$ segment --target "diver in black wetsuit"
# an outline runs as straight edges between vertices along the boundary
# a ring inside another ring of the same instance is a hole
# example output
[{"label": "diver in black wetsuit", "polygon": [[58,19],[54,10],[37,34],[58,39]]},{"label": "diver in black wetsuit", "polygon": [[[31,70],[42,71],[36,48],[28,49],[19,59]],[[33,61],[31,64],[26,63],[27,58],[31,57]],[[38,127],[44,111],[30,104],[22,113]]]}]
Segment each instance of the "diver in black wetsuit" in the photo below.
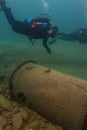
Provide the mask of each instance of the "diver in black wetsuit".
[{"label": "diver in black wetsuit", "polygon": [[30,39],[28,40],[32,41],[32,39],[43,39],[43,45],[46,49],[49,54],[51,54],[51,51],[47,44],[48,39],[49,37],[53,38],[53,42],[54,42],[58,39],[60,39],[70,41],[74,41],[78,40],[79,42],[85,44],[83,43],[87,43],[87,29],[80,29],[70,34],[60,33],[58,32],[58,28],[54,26],[52,26],[51,21],[49,18],[44,17],[40,17],[33,19],[29,18],[27,19],[23,22],[16,20],[14,18],[11,12],[11,9],[7,7],[4,0],[0,0],[0,10],[4,11],[5,14],[9,23],[14,31],[21,34],[25,35]]},{"label": "diver in black wetsuit", "polygon": [[74,41],[78,40],[79,42],[83,44],[87,43],[87,28],[82,28],[84,29],[79,29],[76,31],[70,34],[60,33],[59,32],[57,38],[64,40],[70,41]]},{"label": "diver in black wetsuit", "polygon": [[12,14],[11,9],[7,7],[5,2],[4,0],[0,0],[0,10],[2,10],[5,14],[9,23],[14,31],[21,34],[25,35],[30,39],[28,40],[32,41],[32,39],[43,39],[43,45],[46,49],[49,54],[51,54],[51,51],[47,44],[47,41],[49,37],[50,37],[54,38],[57,34],[58,29],[57,28],[57,27],[52,26],[51,22],[49,18],[41,17],[40,17],[33,19],[29,18],[22,22],[22,21],[15,20]]}]

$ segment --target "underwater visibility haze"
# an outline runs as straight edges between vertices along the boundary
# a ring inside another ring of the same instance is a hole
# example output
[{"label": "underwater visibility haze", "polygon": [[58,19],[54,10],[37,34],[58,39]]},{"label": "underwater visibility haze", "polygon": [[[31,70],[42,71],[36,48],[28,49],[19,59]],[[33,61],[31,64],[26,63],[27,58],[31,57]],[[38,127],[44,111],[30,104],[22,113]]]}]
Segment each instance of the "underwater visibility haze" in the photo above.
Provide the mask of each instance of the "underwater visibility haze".
[{"label": "underwater visibility haze", "polygon": [[[35,44],[33,45],[32,45],[27,37],[19,34],[13,31],[7,20],[5,15],[4,15],[3,11],[0,11],[0,73],[4,73],[7,75],[12,74],[13,70],[20,64],[25,61],[30,60],[34,60],[41,64],[51,67],[61,72],[72,75],[79,78],[87,80],[87,43],[83,44],[82,44],[77,41],[66,41],[58,39],[56,40],[54,44],[49,45],[52,51],[52,55],[51,56],[47,53],[42,44],[42,40],[35,40]],[[38,15],[43,14],[47,14],[51,17],[53,25],[58,27],[58,31],[64,33],[71,33],[81,28],[87,28],[87,1],[85,0],[23,0],[20,1],[16,0],[6,0],[6,3],[7,7],[10,7],[12,12],[15,19],[23,21],[27,18],[29,17],[34,18],[38,17]]]}]

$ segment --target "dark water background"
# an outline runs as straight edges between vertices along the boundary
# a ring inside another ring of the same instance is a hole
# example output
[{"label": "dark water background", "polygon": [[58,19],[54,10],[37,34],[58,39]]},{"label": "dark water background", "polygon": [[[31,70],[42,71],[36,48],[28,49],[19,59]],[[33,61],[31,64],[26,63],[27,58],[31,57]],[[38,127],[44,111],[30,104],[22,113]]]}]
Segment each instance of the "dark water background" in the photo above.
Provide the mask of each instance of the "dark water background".
[{"label": "dark water background", "polygon": [[[87,44],[84,45],[79,43],[78,41],[72,42],[65,41],[61,40],[56,41],[54,45],[50,45],[50,47],[52,51],[52,56],[46,53],[46,52],[42,45],[41,40],[37,40],[34,46],[31,45],[27,37],[23,36],[12,31],[11,27],[8,23],[6,18],[3,12],[0,12],[0,72],[8,73],[12,73],[12,72],[16,67],[18,65],[23,62],[27,60],[35,60],[40,63],[41,63],[65,73],[87,80]],[[32,18],[36,17],[40,14],[44,13],[48,13],[51,17],[53,21],[54,25],[57,25],[59,29],[59,32],[71,33],[79,28],[87,28],[87,0],[6,0],[7,7],[11,7],[14,17],[19,20],[23,20],[28,17],[32,17]]]}]

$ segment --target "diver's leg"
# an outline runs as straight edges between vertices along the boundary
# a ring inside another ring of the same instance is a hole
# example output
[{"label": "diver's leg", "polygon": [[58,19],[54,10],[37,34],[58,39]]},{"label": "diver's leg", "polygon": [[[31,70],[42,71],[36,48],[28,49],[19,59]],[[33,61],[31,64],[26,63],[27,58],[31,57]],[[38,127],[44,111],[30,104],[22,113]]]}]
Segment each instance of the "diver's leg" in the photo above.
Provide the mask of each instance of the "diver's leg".
[{"label": "diver's leg", "polygon": [[4,0],[0,0],[0,6],[3,11],[5,14],[9,23],[9,24],[13,24],[12,23],[14,20],[14,18],[11,12],[11,9],[7,7],[6,8],[6,4]]},{"label": "diver's leg", "polygon": [[14,31],[21,34],[28,36],[27,26],[25,22],[17,21],[19,20],[14,20],[11,26],[12,26],[13,31]]},{"label": "diver's leg", "polygon": [[18,32],[16,33],[20,33],[26,35],[27,35],[26,32],[27,34],[26,29],[26,24],[25,23],[14,19],[13,15],[12,14],[11,9],[7,7],[5,1],[4,0],[0,0],[0,6],[1,8],[5,14],[9,23],[12,27],[13,31]]},{"label": "diver's leg", "polygon": [[49,54],[51,55],[51,51],[47,44],[47,40],[49,39],[43,39],[43,45]]}]

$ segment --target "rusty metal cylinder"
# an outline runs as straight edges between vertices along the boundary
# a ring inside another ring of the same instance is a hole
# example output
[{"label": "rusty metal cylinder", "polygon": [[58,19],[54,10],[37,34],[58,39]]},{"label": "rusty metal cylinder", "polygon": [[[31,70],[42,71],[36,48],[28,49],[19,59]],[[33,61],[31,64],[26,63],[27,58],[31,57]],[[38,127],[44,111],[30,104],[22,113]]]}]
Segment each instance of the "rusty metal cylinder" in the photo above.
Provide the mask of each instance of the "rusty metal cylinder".
[{"label": "rusty metal cylinder", "polygon": [[87,91],[86,86],[87,88],[87,82],[71,76],[64,74],[61,73],[55,70],[45,67],[34,62],[26,62],[19,66],[12,75],[10,79],[9,90],[12,97],[18,101],[20,101],[23,103],[24,103],[37,112],[49,120],[58,125],[59,125],[63,126],[64,130],[86,130],[87,128]]}]

